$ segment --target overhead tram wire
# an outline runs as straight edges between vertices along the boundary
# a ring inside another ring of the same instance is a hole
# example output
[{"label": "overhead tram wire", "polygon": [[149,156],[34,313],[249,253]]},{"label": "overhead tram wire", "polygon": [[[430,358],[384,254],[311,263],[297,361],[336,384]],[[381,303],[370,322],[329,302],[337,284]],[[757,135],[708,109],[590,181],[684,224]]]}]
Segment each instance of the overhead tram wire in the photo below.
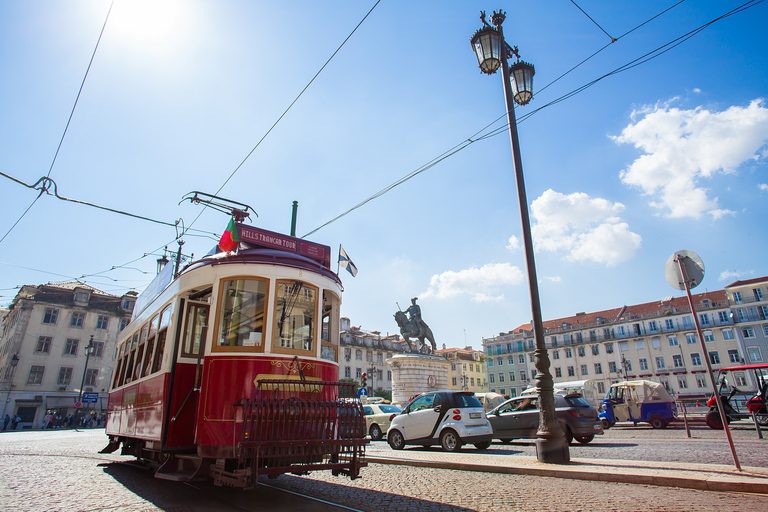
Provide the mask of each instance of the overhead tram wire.
[{"label": "overhead tram wire", "polygon": [[[529,112],[517,119],[517,125],[540,111],[570,98],[592,86],[605,78],[636,67],[653,59],[663,54],[686,41],[714,23],[762,3],[766,0],[751,0],[745,3],[691,31],[598,78],[540,107]],[[415,176],[433,167],[438,163],[457,153],[476,142],[487,139],[506,132],[507,124],[493,130],[485,135],[465,140],[423,166],[410,173],[339,215],[304,235],[302,238],[309,236],[386,193]],[[661,15],[680,4],[682,0],[620,36],[617,40],[636,30]],[[569,73],[604,49],[612,43],[610,43],[547,85],[542,90]],[[480,133],[506,116],[506,113],[475,134]]]},{"label": "overhead tram wire", "polygon": [[[214,195],[218,195],[241,168],[250,157],[288,112],[315,80],[368,17],[382,0],[377,0],[376,2],[345,39],[327,60],[320,69],[313,77],[262,137],[229,176],[224,182]],[[195,224],[207,207],[205,206],[190,224],[190,227]]]}]

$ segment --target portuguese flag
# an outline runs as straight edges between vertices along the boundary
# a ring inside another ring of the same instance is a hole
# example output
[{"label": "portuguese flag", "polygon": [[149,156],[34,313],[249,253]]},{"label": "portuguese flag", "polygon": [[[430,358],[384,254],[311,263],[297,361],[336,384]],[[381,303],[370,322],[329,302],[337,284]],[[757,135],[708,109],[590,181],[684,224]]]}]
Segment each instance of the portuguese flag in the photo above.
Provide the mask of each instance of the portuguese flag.
[{"label": "portuguese flag", "polygon": [[228,252],[232,251],[237,248],[240,242],[240,238],[233,218],[231,218],[228,225],[226,230],[221,237],[218,246],[222,251]]}]

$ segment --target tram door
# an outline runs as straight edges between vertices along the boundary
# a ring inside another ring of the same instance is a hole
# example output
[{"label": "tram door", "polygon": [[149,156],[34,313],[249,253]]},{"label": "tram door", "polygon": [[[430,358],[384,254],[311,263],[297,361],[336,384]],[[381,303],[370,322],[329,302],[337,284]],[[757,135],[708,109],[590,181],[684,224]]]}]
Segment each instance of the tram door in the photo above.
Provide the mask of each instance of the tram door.
[{"label": "tram door", "polygon": [[190,446],[194,444],[195,432],[195,422],[200,394],[200,382],[202,378],[203,360],[210,308],[209,303],[189,301],[186,306],[186,312],[177,362],[172,393],[172,405],[167,446]]}]

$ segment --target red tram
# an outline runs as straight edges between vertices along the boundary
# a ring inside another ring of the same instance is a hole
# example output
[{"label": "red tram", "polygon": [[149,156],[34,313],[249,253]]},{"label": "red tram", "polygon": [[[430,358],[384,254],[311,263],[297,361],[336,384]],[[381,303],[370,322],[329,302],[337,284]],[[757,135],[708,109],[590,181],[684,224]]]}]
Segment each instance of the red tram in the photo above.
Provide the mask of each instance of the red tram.
[{"label": "red tram", "polygon": [[241,242],[236,252],[219,252],[192,263],[174,276],[168,267],[155,280],[167,279],[147,301],[137,301],[132,321],[120,334],[115,370],[109,397],[106,432],[111,442],[102,452],[113,452],[121,446],[123,455],[132,455],[156,470],[155,477],[180,481],[212,478],[215,484],[249,488],[255,485],[258,474],[302,473],[325,468],[355,479],[364,465],[365,421],[352,384],[339,383],[339,316],[342,286],[339,278],[330,268],[330,247],[236,223]]}]

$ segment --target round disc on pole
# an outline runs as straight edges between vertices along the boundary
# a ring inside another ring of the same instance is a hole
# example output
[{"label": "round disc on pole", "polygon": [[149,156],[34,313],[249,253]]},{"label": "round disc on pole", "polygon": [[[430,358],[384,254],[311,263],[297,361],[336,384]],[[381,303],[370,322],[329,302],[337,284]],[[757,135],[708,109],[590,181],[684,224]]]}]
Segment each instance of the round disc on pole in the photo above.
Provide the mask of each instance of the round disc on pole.
[{"label": "round disc on pole", "polygon": [[675,289],[686,290],[685,282],[678,261],[681,261],[688,283],[688,288],[691,289],[699,285],[703,279],[705,272],[703,261],[695,252],[686,250],[680,250],[672,254],[665,265],[665,276],[669,284]]}]

